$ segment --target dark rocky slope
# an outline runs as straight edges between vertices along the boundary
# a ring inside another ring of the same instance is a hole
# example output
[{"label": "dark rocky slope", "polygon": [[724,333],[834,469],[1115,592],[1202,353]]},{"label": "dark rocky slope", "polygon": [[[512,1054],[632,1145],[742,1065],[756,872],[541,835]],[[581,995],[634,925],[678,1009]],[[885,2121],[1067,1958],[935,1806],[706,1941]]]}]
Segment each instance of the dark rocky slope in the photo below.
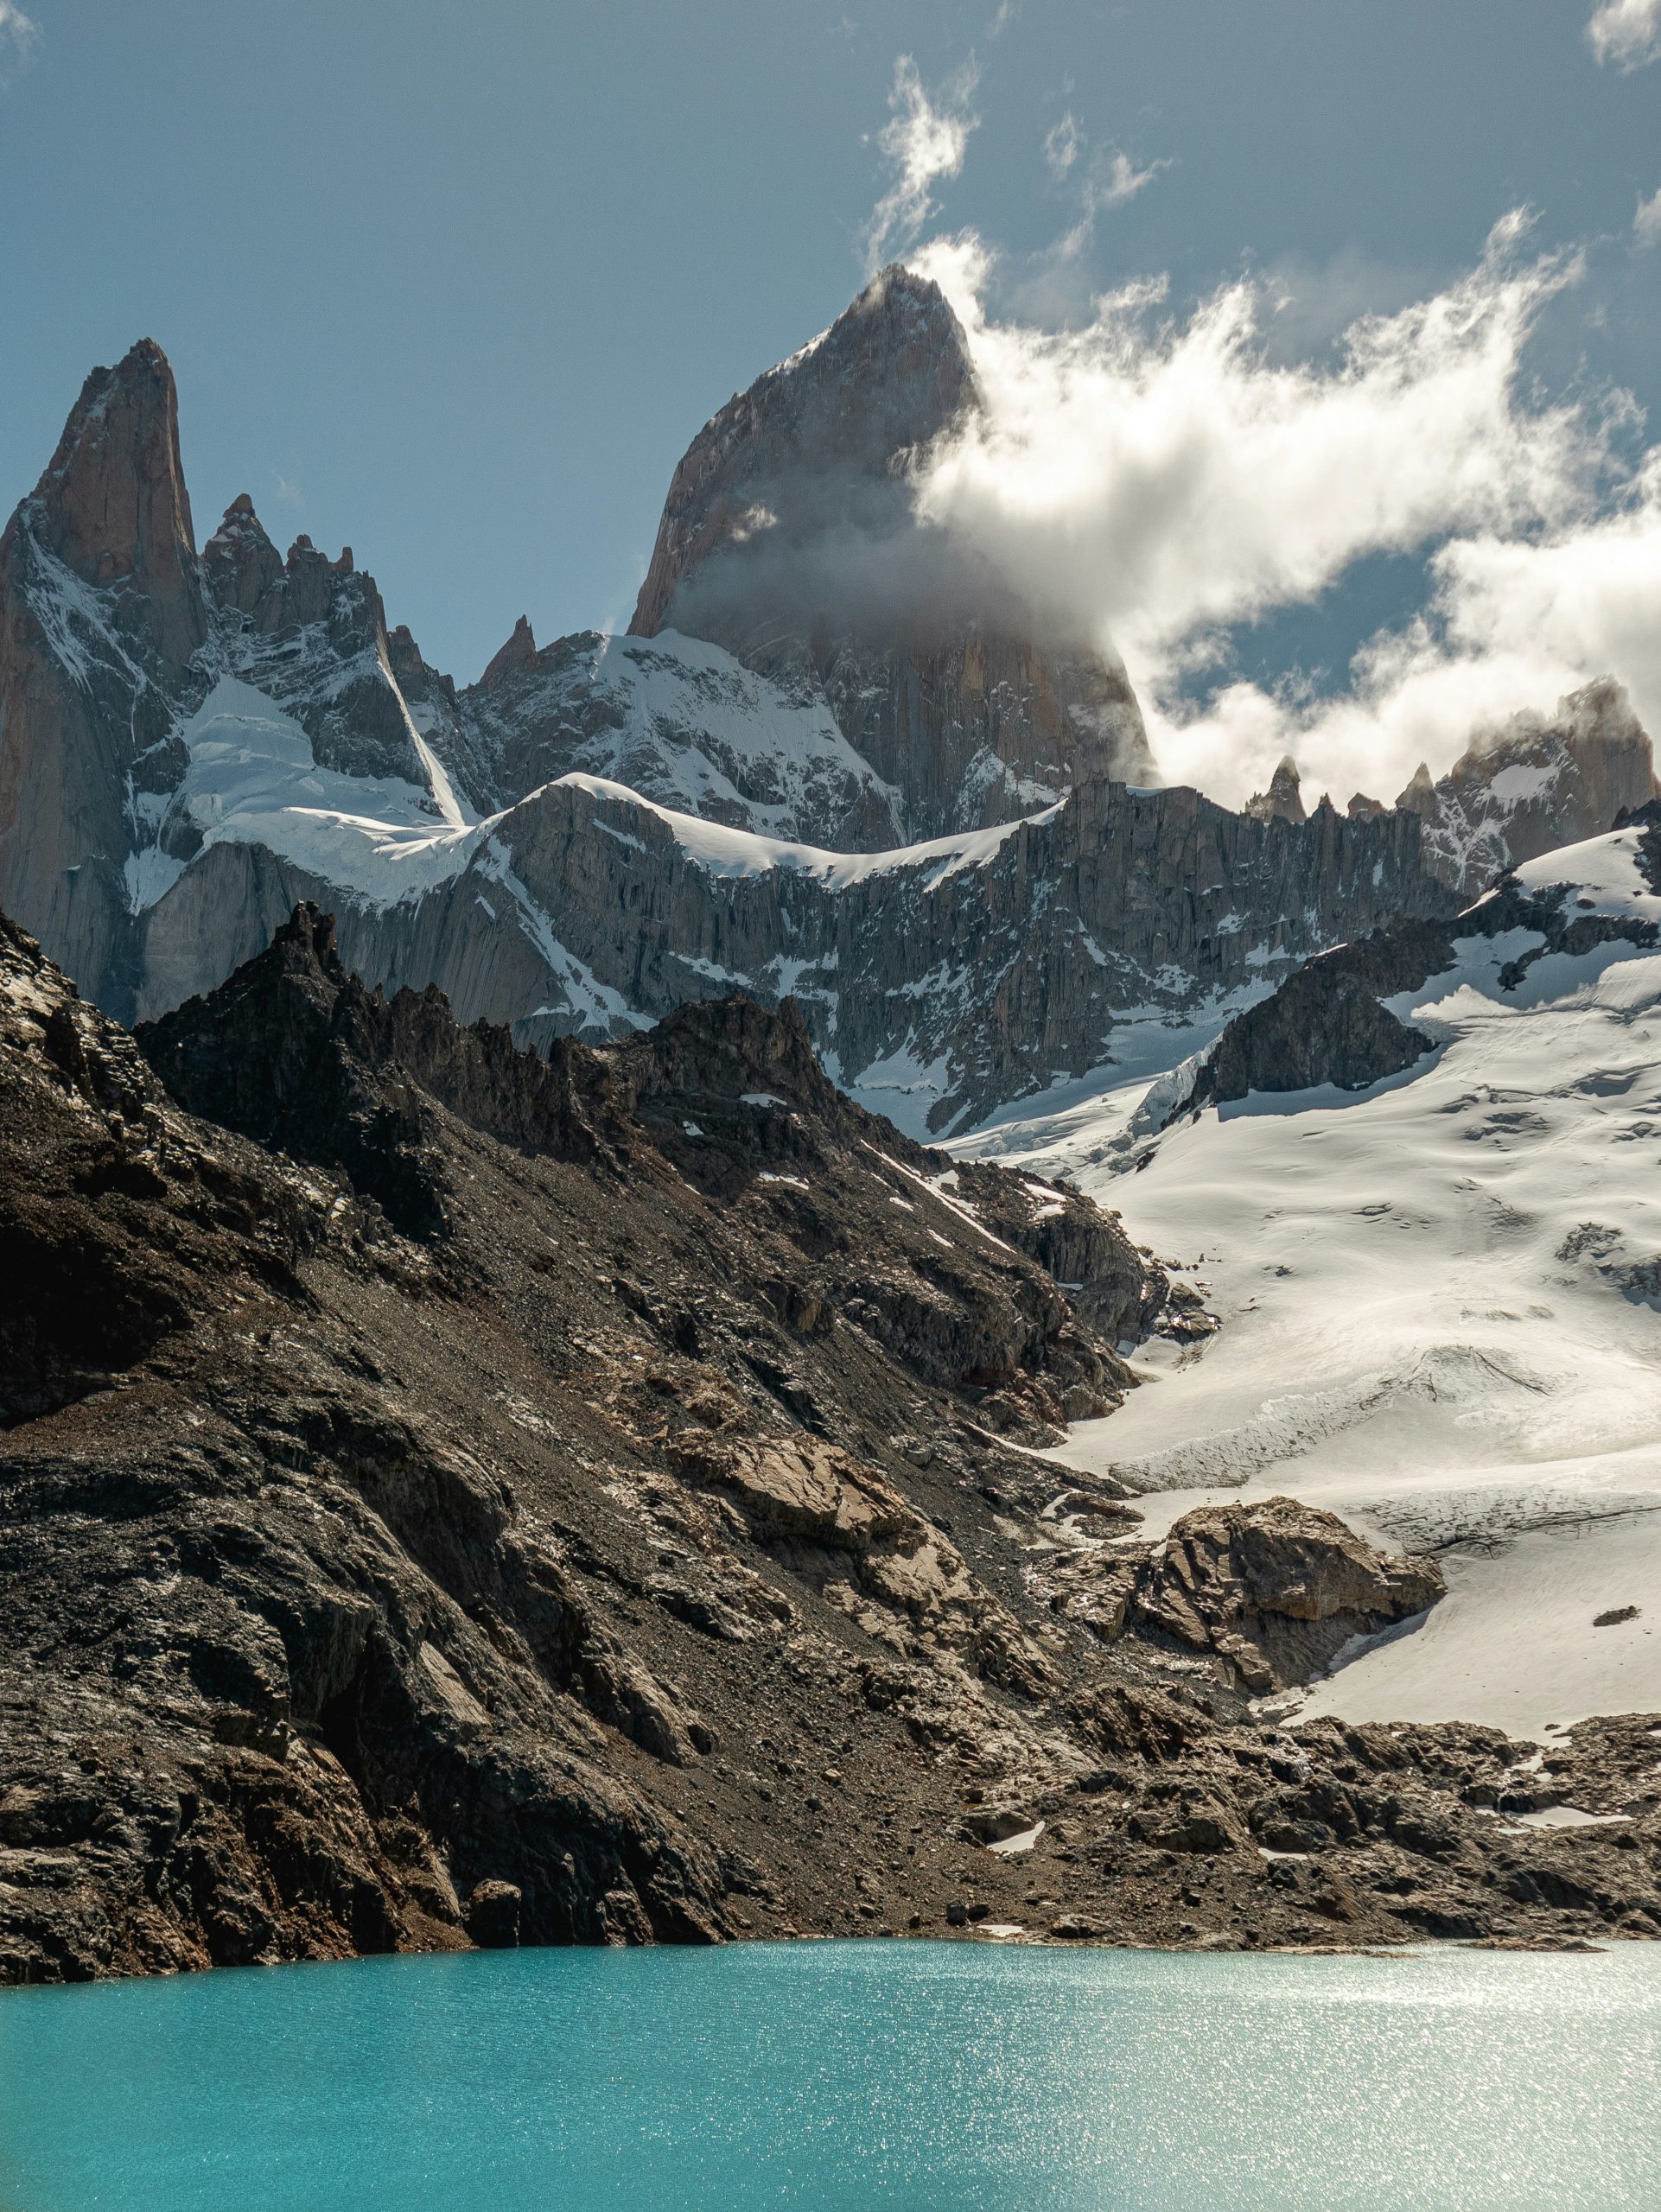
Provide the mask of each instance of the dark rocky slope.
[{"label": "dark rocky slope", "polygon": [[[1381,1562],[1323,1519],[1251,1508],[1130,1549],[1131,1599],[1113,1615],[1123,1504],[1079,1495],[1009,1443],[1121,1389],[1123,1370],[1042,1262],[1091,1274],[1107,1327],[1134,1332],[1159,1310],[1161,1282],[1086,1202],[988,1170],[967,1182],[827,1088],[794,1021],[740,1004],[690,1009],[625,1049],[533,1059],[422,995],[379,1000],[340,970],[322,917],[302,913],[254,967],[143,1039],[170,1081],[223,1118],[196,1118],[19,931],[0,939],[0,1978],[32,1980],[480,1942],[714,1939],[754,1932],[939,1929],[990,1915],[1081,1936],[1232,1943],[1455,1931],[1503,1939],[1660,1925],[1654,1796],[1635,1721],[1559,1756],[1633,1815],[1620,1830],[1511,1836],[1477,1811],[1513,1786],[1517,1748],[1484,1730],[1275,1728],[1246,1711],[1255,1669],[1280,1679],[1435,1593],[1429,1570]],[[1032,1850],[1007,1858],[990,1846],[1043,1821]]]}]

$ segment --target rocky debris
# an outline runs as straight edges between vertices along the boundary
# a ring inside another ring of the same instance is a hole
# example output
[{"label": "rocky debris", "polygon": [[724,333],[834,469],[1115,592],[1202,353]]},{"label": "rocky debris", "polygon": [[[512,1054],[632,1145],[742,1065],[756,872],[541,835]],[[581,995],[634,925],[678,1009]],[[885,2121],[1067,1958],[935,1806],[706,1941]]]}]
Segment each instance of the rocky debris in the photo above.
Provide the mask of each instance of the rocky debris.
[{"label": "rocky debris", "polygon": [[1397,807],[1414,812],[1425,823],[1425,862],[1454,891],[1471,898],[1507,871],[1557,848],[1603,834],[1616,825],[1617,817],[1659,796],[1651,747],[1621,685],[1606,677],[1560,701],[1554,717],[1520,713],[1502,728],[1479,736],[1443,777],[1433,781],[1422,763],[1397,801]]},{"label": "rocky debris", "polygon": [[1637,1605],[1628,1605],[1619,1608],[1607,1609],[1594,1617],[1593,1626],[1599,1627],[1616,1625],[1639,1618],[1641,1610]]},{"label": "rocky debris", "polygon": [[[0,1235],[35,1238],[1,1291],[0,1976],[30,1980],[464,1944],[615,1942],[1051,1925],[1070,1940],[1283,1945],[1425,1935],[1563,1942],[1658,1924],[1654,1720],[1590,1724],[1540,1758],[1483,1730],[1282,1730],[1251,1717],[1237,1634],[1285,1673],[1335,1632],[1410,1601],[1403,1575],[1318,1516],[1289,1529],[1193,1517],[1147,1566],[1150,1607],[1183,1598],[1210,1644],[1138,1618],[1111,1639],[1032,1580],[1059,1549],[1111,1560],[1108,1484],[1056,1499],[1053,1471],[1001,1446],[989,1408],[1044,1391],[1093,1341],[1041,1268],[981,1226],[937,1166],[813,1077],[799,1025],[743,1007],[690,1007],[652,1054],[568,1052],[573,1096],[607,1106],[598,1142],[571,1141],[560,1102],[541,1120],[533,1072],[412,992],[403,1012],[339,976],[320,916],[300,916],[275,955],[174,1031],[172,1066],[245,1111],[262,1067],[309,1159],[182,1113],[132,1046],[15,931],[0,941]],[[352,1180],[353,1144],[291,1113],[322,1039],[348,1065],[334,1095],[347,1118],[403,1085],[443,1219],[411,1240]],[[727,1097],[724,1134],[681,1141],[735,1154],[694,1185],[654,1143],[672,1103],[761,1074],[773,1099]],[[950,1369],[952,1312],[960,1347],[1032,1347],[1009,1379]],[[1611,1825],[1541,1830],[1521,1822],[1534,1802],[1574,1802]],[[52,1267],[80,1300],[19,1294]],[[907,1271],[937,1323],[906,1319]],[[391,1054],[408,1050],[452,1107]]]},{"label": "rocky debris", "polygon": [[[1180,1518],[1159,1542],[1085,1540],[1028,1578],[1034,1594],[1109,1643],[1127,1636],[1165,1642],[1216,1658],[1219,1677],[1253,1697],[1284,1688],[1325,1671],[1346,1644],[1422,1615],[1446,1592],[1442,1571],[1429,1558],[1393,1559],[1367,1546],[1336,1516],[1281,1497],[1243,1504],[1200,1508]],[[1079,1505],[1064,1501],[1062,1513],[1079,1514]]]},{"label": "rocky debris", "polygon": [[[264,1144],[182,1111],[131,1044],[13,930],[0,948],[0,1979],[28,1980],[451,1945],[928,1930],[1053,1923],[1076,1940],[1286,1944],[1458,1932],[1491,1941],[1577,1941],[1657,1915],[1653,1722],[1599,1724],[1541,1757],[1480,1730],[1279,1730],[1252,1717],[1226,1638],[1327,1636],[1391,1587],[1390,1569],[1323,1528],[1275,1542],[1272,1572],[1244,1534],[1193,1541],[1195,1613],[1218,1624],[1205,1651],[1150,1624],[1111,1638],[1034,1589],[1032,1570],[1114,1522],[1107,1484],[1079,1491],[1058,1523],[1053,1471],[999,1442],[996,1408],[1045,1405],[1101,1348],[1037,1262],[987,1230],[936,1156],[859,1114],[812,1072],[799,1023],[738,1005],[687,1010],[663,1039],[537,1071],[422,995],[379,1001],[340,973],[321,916],[300,916],[277,950],[170,1033],[167,1065],[242,1116],[270,1085]],[[318,1071],[347,1121],[404,1097],[442,1219],[409,1237],[355,1182],[379,1158],[297,1103]],[[712,1155],[693,1182],[654,1141],[695,1095]],[[1528,1827],[1519,1792],[1621,1817],[1605,1827]],[[566,1077],[594,1141],[565,1118]]]}]

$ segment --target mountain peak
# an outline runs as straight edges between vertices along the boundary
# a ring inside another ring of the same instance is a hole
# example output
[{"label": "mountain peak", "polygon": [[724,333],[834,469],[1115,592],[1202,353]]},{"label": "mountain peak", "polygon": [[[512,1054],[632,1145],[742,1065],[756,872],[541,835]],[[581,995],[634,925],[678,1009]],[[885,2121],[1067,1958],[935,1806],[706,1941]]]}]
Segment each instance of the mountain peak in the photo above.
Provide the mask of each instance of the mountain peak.
[{"label": "mountain peak", "polygon": [[97,585],[127,585],[151,600],[155,642],[166,658],[182,667],[205,639],[207,628],[195,567],[194,527],[179,449],[176,386],[167,357],[153,339],[137,343],[115,367],[97,367],[88,376],[34,496],[40,512],[35,531],[41,544],[85,582]]},{"label": "mountain peak", "polygon": [[1278,819],[1299,824],[1309,818],[1301,793],[1301,775],[1294,757],[1289,753],[1282,756],[1273,774],[1267,792],[1254,795],[1247,803],[1244,811],[1256,819],[1265,821]]},{"label": "mountain peak", "polygon": [[480,688],[488,690],[496,686],[516,669],[530,664],[536,658],[537,647],[531,626],[527,616],[520,614],[510,636],[489,662],[479,680]]},{"label": "mountain peak", "polygon": [[868,528],[875,505],[891,528],[907,501],[902,479],[907,461],[982,403],[962,326],[938,284],[896,264],[879,274],[824,334],[765,373],[711,418],[684,455],[671,482],[650,567],[629,629],[647,636],[671,624],[671,605],[683,582],[714,555],[765,530],[798,542],[851,522]]}]

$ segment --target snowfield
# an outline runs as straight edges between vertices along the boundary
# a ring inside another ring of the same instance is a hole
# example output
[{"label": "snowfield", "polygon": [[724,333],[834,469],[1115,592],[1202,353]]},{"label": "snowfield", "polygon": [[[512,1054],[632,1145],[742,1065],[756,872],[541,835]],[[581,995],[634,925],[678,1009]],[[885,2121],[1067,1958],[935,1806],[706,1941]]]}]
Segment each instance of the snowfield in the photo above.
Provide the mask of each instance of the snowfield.
[{"label": "snowfield", "polygon": [[[1148,1088],[1138,1082],[1065,1111],[965,1139],[960,1147],[1070,1178],[1123,1214],[1130,1234],[1186,1269],[1225,1325],[1200,1350],[1146,1360],[1143,1387],[1109,1420],[1079,1425],[1053,1457],[1082,1471],[1110,1471],[1143,1492],[1152,1535],[1200,1502],[1285,1493],[1336,1511],[1380,1543],[1438,1552],[1450,1592],[1419,1627],[1362,1652],[1309,1692],[1302,1710],[1363,1719],[1474,1719],[1531,1736],[1593,1713],[1661,1709],[1661,956],[1626,941],[1535,962],[1514,993],[1499,988],[1499,969],[1542,939],[1515,931],[1499,940],[1461,939],[1459,967],[1390,1004],[1438,1039],[1436,1054],[1371,1091],[1257,1096],[1124,1146]],[[1569,911],[1661,919],[1627,830],[1554,854],[1518,871],[1530,889],[1570,883]],[[1635,1604],[1637,1619],[1596,1628],[1594,1615]]]}]

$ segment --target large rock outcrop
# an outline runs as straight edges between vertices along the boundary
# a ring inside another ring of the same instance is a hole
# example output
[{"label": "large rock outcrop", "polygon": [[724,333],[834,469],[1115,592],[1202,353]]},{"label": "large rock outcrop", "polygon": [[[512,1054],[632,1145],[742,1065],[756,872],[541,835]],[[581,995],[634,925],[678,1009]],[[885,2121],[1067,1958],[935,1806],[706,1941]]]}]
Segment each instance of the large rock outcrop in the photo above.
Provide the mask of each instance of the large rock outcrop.
[{"label": "large rock outcrop", "polygon": [[[1497,980],[1502,991],[1515,991],[1538,960],[1555,952],[1581,957],[1601,943],[1623,941],[1647,947],[1657,943],[1657,924],[1639,915],[1583,911],[1595,903],[1579,894],[1571,908],[1572,885],[1526,885],[1510,876],[1458,916],[1443,920],[1403,917],[1308,962],[1288,976],[1270,996],[1236,1014],[1202,1055],[1168,1121],[1208,1105],[1225,1105],[1257,1093],[1287,1093],[1327,1086],[1357,1090],[1413,1067],[1436,1049],[1432,1034],[1392,1011],[1385,1001],[1412,996],[1441,976],[1455,986],[1461,958],[1517,931],[1534,939],[1530,948],[1499,966]],[[1648,848],[1654,829],[1633,830],[1639,868],[1655,864]]]}]

